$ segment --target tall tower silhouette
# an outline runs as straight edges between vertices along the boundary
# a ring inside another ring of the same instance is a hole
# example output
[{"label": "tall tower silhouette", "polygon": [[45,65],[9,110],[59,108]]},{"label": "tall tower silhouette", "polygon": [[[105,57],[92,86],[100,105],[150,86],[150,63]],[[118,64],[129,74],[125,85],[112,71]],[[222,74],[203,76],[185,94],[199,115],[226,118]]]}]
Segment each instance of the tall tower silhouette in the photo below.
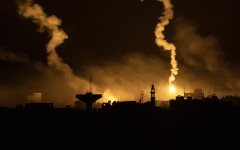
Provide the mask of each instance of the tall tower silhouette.
[{"label": "tall tower silhouette", "polygon": [[151,93],[150,91],[151,95],[151,104],[154,108],[155,106],[155,90],[154,83],[151,88]]},{"label": "tall tower silhouette", "polygon": [[85,94],[77,94],[76,97],[77,98],[86,104],[86,110],[87,112],[91,112],[92,110],[92,104],[98,100],[98,99],[102,98],[102,94],[94,94],[91,92],[89,92]]},{"label": "tall tower silhouette", "polygon": [[89,81],[90,85],[90,92],[88,92],[85,94],[77,94],[76,97],[78,99],[86,104],[86,111],[88,112],[92,112],[92,104],[98,100],[98,99],[102,98],[102,94],[93,94],[92,91],[92,74],[90,77],[90,83]]}]

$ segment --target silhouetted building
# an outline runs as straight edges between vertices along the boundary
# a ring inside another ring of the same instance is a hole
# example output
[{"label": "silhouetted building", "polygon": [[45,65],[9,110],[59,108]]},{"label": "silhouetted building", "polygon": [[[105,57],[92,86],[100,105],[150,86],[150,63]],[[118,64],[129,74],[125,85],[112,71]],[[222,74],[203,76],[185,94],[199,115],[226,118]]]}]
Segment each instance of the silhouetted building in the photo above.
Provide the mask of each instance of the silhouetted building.
[{"label": "silhouetted building", "polygon": [[[111,106],[111,110],[114,111],[130,112],[133,112],[139,110],[139,108],[140,104],[135,101],[124,101],[118,102],[114,101]],[[108,106],[109,103],[107,103],[106,105],[105,103],[105,108],[109,108],[109,104]]]},{"label": "silhouetted building", "polygon": [[154,106],[164,108],[166,109],[169,108],[169,103],[171,102],[167,101],[161,100],[156,100],[156,105]]},{"label": "silhouetted building", "polygon": [[227,95],[225,97],[221,99],[222,101],[231,102],[232,104],[240,106],[240,97],[239,96],[235,96]]},{"label": "silhouetted building", "polygon": [[184,97],[192,97],[194,99],[203,99],[204,97],[204,92],[203,94],[202,89],[194,89],[194,92],[184,93]]},{"label": "silhouetted building", "polygon": [[184,97],[182,96],[177,96],[176,99],[176,101],[184,101]]},{"label": "silhouetted building", "polygon": [[185,101],[183,96],[178,96],[177,95],[176,100],[170,100],[170,110],[177,111],[183,111],[200,112],[205,112],[218,110],[219,111],[228,109],[231,105],[231,103],[229,102],[220,101],[217,97],[218,96],[214,96],[203,99],[198,99],[192,100],[192,98],[190,97],[186,98],[188,99],[186,100]]},{"label": "silhouetted building", "polygon": [[92,110],[92,104],[98,100],[98,99],[102,98],[102,94],[92,94],[92,92],[91,92],[84,94],[80,94],[76,95],[76,99],[77,97],[78,99],[86,104],[86,111],[91,112]]},{"label": "silhouetted building", "polygon": [[23,109],[24,107],[24,105],[22,104],[17,104],[16,107],[16,109]]},{"label": "silhouetted building", "polygon": [[53,109],[53,103],[26,103],[25,105],[25,109],[34,110],[48,110]]},{"label": "silhouetted building", "polygon": [[102,109],[105,110],[110,110],[111,108],[111,101],[108,101],[108,103],[102,103]]},{"label": "silhouetted building", "polygon": [[[155,88],[152,84],[150,93],[151,93],[150,101],[144,103],[133,101],[119,101],[117,102],[115,101],[111,103],[111,101],[110,101],[107,103],[103,103],[102,106],[102,110],[105,111],[115,111],[128,112],[145,111],[150,111],[155,110],[156,105],[155,92]],[[159,103],[162,101],[158,101]]]}]

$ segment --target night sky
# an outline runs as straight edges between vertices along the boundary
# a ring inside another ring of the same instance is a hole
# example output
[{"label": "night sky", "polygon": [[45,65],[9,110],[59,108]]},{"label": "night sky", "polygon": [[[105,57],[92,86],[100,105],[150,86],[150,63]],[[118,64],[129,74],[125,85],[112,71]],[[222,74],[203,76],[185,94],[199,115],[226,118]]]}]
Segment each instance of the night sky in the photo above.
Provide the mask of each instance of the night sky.
[{"label": "night sky", "polygon": [[150,86],[153,82],[156,86],[157,99],[166,100],[184,92],[182,90],[191,91],[195,88],[202,88],[206,95],[216,93],[219,97],[223,96],[222,92],[225,88],[225,94],[240,94],[240,74],[239,28],[240,24],[239,17],[240,11],[237,0],[222,1],[216,0],[171,0],[174,7],[174,18],[166,28],[165,35],[167,40],[175,44],[177,48],[177,57],[179,73],[176,77],[175,84],[177,88],[175,95],[171,95],[167,89],[170,72],[170,53],[158,47],[155,43],[154,30],[163,11],[163,4],[155,0],[147,0],[143,1],[137,0],[91,0],[50,0],[35,0],[49,16],[54,15],[62,20],[61,28],[67,33],[68,37],[63,44],[58,47],[57,51],[63,62],[69,65],[76,76],[85,81],[77,90],[71,87],[63,72],[47,64],[46,45],[51,38],[47,32],[39,32],[39,26],[30,20],[18,15],[18,7],[15,0],[0,0],[0,16],[1,20],[0,27],[0,104],[10,106],[27,102],[27,95],[36,92],[41,92],[43,102],[53,102],[60,106],[68,104],[72,105],[75,100],[75,94],[87,92],[89,88],[88,81],[92,75],[94,87],[93,92],[106,94],[102,101],[112,98],[116,100],[138,100],[140,91],[144,90],[145,102],[149,99]]}]

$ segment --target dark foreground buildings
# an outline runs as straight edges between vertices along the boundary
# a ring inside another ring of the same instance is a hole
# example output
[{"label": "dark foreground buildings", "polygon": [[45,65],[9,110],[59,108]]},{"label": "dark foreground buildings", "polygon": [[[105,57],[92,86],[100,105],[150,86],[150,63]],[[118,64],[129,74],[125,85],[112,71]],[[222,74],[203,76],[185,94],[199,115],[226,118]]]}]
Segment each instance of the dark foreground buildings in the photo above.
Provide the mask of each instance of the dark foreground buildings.
[{"label": "dark foreground buildings", "polygon": [[33,150],[38,149],[56,149],[107,150],[143,149],[150,150],[180,149],[184,150],[189,149],[193,150],[198,149],[240,149],[240,111],[239,106],[233,105],[229,101],[224,102],[214,97],[207,98],[202,100],[195,100],[190,98],[178,97],[174,100],[170,101],[170,105],[169,109],[158,108],[153,106],[155,99],[153,87],[151,91],[152,95],[149,102],[141,104],[142,103],[133,101],[127,102],[117,102],[109,104],[104,104],[103,109],[98,111],[88,112],[70,108],[59,109],[53,108],[52,104],[41,104],[41,108],[36,106],[36,104],[28,104],[26,108],[20,107],[15,109],[3,108],[0,109],[0,124],[1,130],[0,135],[1,139],[0,144],[1,149],[29,149]]}]

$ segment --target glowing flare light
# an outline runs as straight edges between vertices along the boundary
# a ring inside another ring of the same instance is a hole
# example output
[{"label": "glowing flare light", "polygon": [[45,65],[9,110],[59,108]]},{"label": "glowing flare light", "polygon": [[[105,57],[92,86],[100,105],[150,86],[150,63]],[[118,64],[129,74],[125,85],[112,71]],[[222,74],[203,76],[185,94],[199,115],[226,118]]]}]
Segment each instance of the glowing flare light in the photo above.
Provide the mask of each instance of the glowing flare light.
[{"label": "glowing flare light", "polygon": [[175,93],[176,90],[173,84],[171,84],[169,88],[170,93]]}]

